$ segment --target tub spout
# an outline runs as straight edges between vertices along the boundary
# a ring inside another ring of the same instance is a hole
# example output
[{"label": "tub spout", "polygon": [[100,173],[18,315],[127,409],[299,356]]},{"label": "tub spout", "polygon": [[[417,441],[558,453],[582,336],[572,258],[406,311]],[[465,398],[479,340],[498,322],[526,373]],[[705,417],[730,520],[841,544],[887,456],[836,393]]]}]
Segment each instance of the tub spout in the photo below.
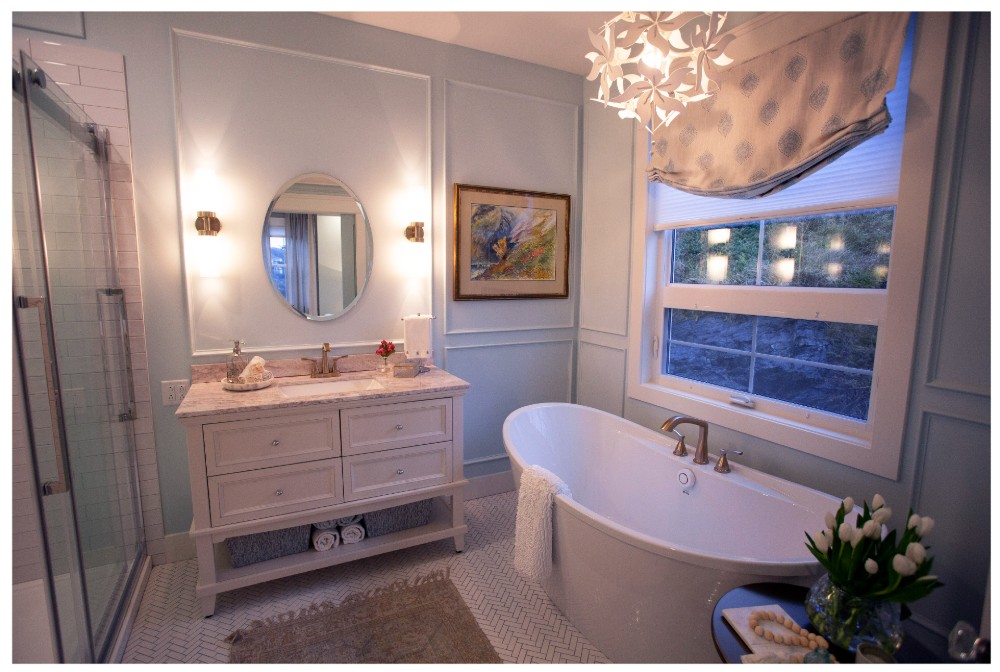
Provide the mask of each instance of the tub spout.
[{"label": "tub spout", "polygon": [[675,427],[681,424],[692,424],[699,427],[699,435],[693,460],[694,464],[708,464],[707,438],[708,430],[708,425],[706,421],[682,415],[677,415],[667,420],[661,427],[661,431],[673,431]]}]

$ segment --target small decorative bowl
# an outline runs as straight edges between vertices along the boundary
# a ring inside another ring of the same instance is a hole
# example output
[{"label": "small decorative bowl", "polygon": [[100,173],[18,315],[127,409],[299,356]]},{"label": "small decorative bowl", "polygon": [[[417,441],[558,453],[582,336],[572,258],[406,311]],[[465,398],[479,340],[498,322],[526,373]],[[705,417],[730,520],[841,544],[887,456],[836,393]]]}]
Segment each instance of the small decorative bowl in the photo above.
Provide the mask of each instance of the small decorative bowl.
[{"label": "small decorative bowl", "polygon": [[273,383],[274,379],[272,372],[265,370],[263,380],[249,383],[233,383],[229,382],[225,379],[220,380],[224,389],[230,391],[250,391],[262,389],[268,387]]}]

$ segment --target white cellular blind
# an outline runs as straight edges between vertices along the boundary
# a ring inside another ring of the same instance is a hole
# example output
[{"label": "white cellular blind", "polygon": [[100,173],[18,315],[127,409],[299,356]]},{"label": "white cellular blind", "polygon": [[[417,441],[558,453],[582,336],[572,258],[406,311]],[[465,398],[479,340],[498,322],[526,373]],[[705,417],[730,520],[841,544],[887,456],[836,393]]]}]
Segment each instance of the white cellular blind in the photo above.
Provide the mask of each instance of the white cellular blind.
[{"label": "white cellular blind", "polygon": [[751,199],[717,198],[689,194],[660,183],[649,183],[649,208],[656,230],[728,222],[746,221],[768,217],[779,213],[837,211],[856,206],[893,205],[897,199],[914,31],[912,20],[897,72],[896,86],[885,98],[892,120],[885,132],[860,144],[809,176],[773,195]]}]

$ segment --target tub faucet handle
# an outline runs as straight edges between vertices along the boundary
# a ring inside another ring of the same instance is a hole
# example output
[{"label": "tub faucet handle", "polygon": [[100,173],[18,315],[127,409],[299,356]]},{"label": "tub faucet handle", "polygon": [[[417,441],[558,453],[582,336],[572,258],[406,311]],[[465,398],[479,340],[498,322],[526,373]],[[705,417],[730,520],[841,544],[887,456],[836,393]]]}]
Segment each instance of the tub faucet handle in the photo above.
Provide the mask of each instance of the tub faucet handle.
[{"label": "tub faucet handle", "polygon": [[714,471],[721,473],[730,473],[732,470],[729,464],[727,456],[728,452],[733,454],[742,455],[744,451],[736,450],[732,450],[720,449],[720,457],[714,469]]},{"label": "tub faucet handle", "polygon": [[688,456],[688,452],[686,447],[684,435],[676,430],[671,430],[672,433],[678,437],[678,441],[672,455],[683,457]]}]

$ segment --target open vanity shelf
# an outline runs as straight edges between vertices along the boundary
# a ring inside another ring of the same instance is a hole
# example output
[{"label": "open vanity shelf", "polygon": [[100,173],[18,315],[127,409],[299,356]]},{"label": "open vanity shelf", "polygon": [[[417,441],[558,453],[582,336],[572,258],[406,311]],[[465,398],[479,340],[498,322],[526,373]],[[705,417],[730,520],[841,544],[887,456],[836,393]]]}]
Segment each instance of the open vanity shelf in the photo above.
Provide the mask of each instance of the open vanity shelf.
[{"label": "open vanity shelf", "polygon": [[[202,585],[200,581],[195,594],[200,598],[212,596],[220,593],[295,574],[340,564],[443,539],[454,538],[458,532],[464,535],[468,528],[463,524],[456,527],[452,509],[447,498],[435,498],[432,502],[431,518],[428,524],[376,537],[368,537],[355,544],[342,544],[328,551],[309,550],[305,552],[273,559],[237,568],[231,567],[226,547],[222,544],[215,544],[215,583]],[[467,481],[461,481],[456,487],[462,487]],[[334,514],[327,519],[341,516]]]},{"label": "open vanity shelf", "polygon": [[[248,393],[226,393],[218,382],[193,384],[176,414],[186,429],[193,513],[190,535],[197,549],[199,573],[196,591],[205,617],[213,614],[218,593],[451,537],[458,552],[464,549],[464,501],[462,400],[469,384],[434,367],[429,372],[412,379],[380,378],[378,388],[312,396],[282,394],[280,385]],[[429,523],[339,546],[326,551],[310,550],[233,568],[226,545],[226,539],[307,525],[422,501],[432,500]],[[300,380],[288,380],[289,384],[309,384]]]}]

